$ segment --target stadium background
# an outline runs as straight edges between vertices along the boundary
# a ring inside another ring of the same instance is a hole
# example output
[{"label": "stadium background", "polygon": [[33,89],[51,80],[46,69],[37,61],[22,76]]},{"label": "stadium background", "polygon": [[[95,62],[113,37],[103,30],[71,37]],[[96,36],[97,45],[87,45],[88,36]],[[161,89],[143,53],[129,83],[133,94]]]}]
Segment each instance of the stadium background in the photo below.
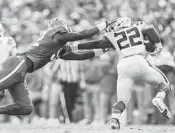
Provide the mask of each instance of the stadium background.
[{"label": "stadium background", "polygon": [[[121,16],[126,16],[130,17],[134,20],[143,20],[154,25],[160,34],[162,42],[165,47],[165,54],[161,55],[162,59],[158,58],[155,63],[158,67],[169,66],[168,68],[174,68],[175,46],[174,42],[175,38],[175,14],[173,13],[175,8],[175,0],[117,0],[113,1],[101,0],[25,0],[0,0],[0,5],[1,11],[0,13],[1,21],[6,30],[6,36],[12,36],[16,42],[18,51],[22,51],[31,45],[32,42],[36,40],[38,35],[46,28],[48,20],[54,17],[59,17],[66,20],[73,30],[82,30],[98,23],[104,20],[104,19],[111,20]],[[56,118],[59,118],[60,122],[64,124],[66,115],[63,104],[60,104],[60,92],[62,95],[62,91],[68,95],[68,97],[65,96],[67,101],[68,114],[71,119],[71,121],[80,124],[93,124],[91,125],[107,124],[110,114],[111,104],[115,101],[117,70],[116,71],[117,56],[114,51],[102,56],[103,57],[81,62],[72,62],[58,63],[65,61],[60,60],[53,62],[35,73],[28,76],[28,80],[29,88],[31,92],[31,96],[35,106],[35,110],[33,114],[28,117],[17,116],[19,117],[0,116],[1,122],[22,123],[45,123],[53,125],[59,123]],[[135,87],[132,95],[133,95],[127,110],[127,115],[125,119],[127,124],[175,124],[175,120],[174,117],[168,121],[162,118],[155,108],[151,105],[151,99],[155,94],[155,89],[138,81]],[[175,94],[174,90],[167,96],[167,102],[172,112],[173,116],[175,116]],[[166,69],[165,72],[174,88],[174,69]],[[13,101],[9,97],[8,92],[1,102],[3,104]],[[67,70],[60,70],[65,65],[64,64],[74,71],[74,75]],[[101,35],[99,34],[90,39],[98,39]],[[70,77],[65,78],[65,75],[69,75]],[[72,95],[75,102],[71,99]]]}]

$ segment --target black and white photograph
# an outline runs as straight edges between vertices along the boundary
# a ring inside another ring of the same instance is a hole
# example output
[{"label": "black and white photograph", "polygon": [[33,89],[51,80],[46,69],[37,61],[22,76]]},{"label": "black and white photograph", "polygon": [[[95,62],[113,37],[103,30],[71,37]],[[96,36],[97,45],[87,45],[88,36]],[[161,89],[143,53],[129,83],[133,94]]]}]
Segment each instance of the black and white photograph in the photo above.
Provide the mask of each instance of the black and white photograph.
[{"label": "black and white photograph", "polygon": [[0,133],[175,133],[175,0],[0,0]]}]

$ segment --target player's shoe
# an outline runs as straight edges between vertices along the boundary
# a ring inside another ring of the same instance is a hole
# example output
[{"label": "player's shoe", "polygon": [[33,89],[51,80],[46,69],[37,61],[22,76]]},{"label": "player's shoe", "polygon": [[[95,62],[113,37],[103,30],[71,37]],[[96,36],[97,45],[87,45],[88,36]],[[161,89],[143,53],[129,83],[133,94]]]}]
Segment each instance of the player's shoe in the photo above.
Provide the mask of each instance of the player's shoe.
[{"label": "player's shoe", "polygon": [[155,105],[157,107],[163,116],[169,119],[171,118],[171,114],[167,106],[164,104],[163,99],[159,98],[155,98],[157,97],[153,98],[152,102],[154,106]]},{"label": "player's shoe", "polygon": [[112,118],[110,121],[109,125],[111,129],[118,129],[119,131],[120,127],[120,123],[118,119]]}]

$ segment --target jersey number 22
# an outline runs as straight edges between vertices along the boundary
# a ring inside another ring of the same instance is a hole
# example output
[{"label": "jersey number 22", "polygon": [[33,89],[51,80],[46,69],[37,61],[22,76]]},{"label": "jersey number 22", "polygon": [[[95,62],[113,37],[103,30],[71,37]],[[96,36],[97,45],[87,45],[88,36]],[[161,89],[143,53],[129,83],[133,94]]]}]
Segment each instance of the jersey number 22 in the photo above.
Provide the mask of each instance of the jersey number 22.
[{"label": "jersey number 22", "polygon": [[[114,33],[114,37],[118,38],[117,39],[117,43],[120,49],[121,50],[129,47],[138,45],[142,44],[142,41],[139,41],[133,40],[140,37],[140,33],[137,27],[134,27],[130,29],[125,30],[127,31],[123,31],[116,33]],[[135,34],[129,35],[132,31],[134,33]],[[119,37],[120,35],[120,39]],[[129,43],[128,41],[129,39]]]}]

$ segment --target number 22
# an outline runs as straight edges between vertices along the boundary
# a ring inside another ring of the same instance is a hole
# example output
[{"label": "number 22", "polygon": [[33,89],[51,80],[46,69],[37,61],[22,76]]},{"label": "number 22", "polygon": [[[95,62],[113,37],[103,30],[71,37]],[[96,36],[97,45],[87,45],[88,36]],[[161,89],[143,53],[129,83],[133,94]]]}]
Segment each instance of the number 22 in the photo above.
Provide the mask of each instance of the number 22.
[{"label": "number 22", "polygon": [[[114,37],[116,37],[120,35],[122,37],[118,39],[117,42],[120,49],[120,50],[130,47],[130,45],[124,41],[127,41],[127,37],[126,32],[128,34],[132,32],[134,32],[134,34],[129,36],[128,37],[128,38],[130,42],[131,46],[134,46],[142,44],[142,42],[140,41],[134,41],[134,38],[136,38],[140,37],[140,34],[137,27],[134,27],[132,28],[125,31],[127,32],[123,31],[116,33],[114,33]],[[122,43],[123,43],[125,42],[125,43],[123,46]]]}]

